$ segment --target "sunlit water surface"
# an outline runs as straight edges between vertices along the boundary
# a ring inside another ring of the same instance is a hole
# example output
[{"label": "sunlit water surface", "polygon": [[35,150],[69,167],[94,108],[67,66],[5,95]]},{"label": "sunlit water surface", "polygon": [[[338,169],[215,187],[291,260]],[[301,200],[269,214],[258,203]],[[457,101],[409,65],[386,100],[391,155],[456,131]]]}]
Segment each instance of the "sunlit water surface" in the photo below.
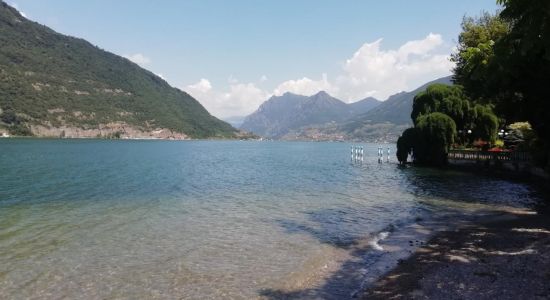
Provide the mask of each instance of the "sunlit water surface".
[{"label": "sunlit water surface", "polygon": [[305,277],[331,259],[330,250],[343,249],[359,240],[392,226],[397,227],[446,210],[447,206],[467,206],[471,203],[520,207],[533,205],[538,199],[530,187],[521,184],[447,171],[398,167],[394,158],[394,145],[382,145],[391,148],[390,162],[377,163],[377,145],[366,144],[363,164],[350,162],[350,144],[342,143],[170,141],[40,140],[0,140],[0,298],[134,298],[255,298],[264,290],[283,286],[302,272]]}]

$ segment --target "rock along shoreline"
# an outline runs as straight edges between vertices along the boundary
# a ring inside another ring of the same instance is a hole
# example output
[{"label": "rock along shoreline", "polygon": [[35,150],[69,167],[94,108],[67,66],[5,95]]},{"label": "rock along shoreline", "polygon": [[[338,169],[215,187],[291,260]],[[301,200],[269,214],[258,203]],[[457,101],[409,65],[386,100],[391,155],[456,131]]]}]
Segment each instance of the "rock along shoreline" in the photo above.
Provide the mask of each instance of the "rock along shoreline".
[{"label": "rock along shoreline", "polygon": [[412,256],[399,262],[398,266],[372,284],[358,296],[362,299],[550,299],[550,215],[547,208],[542,208],[534,213],[517,212],[503,212],[492,217],[469,221],[456,228],[437,233],[424,245],[418,248]]}]

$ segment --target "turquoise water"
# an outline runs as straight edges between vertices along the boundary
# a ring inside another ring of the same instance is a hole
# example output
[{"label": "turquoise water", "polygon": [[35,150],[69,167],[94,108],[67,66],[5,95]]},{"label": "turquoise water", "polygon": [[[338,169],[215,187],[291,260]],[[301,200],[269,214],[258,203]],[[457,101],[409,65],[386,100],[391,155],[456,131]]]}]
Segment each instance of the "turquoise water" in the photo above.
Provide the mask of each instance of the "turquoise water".
[{"label": "turquoise water", "polygon": [[128,298],[255,298],[265,289],[302,288],[314,284],[317,272],[359,241],[389,228],[394,228],[452,209],[482,206],[530,207],[538,201],[538,196],[530,187],[522,184],[458,173],[398,167],[392,154],[389,162],[377,163],[377,145],[365,143],[365,157],[363,163],[351,163],[349,143],[334,143],[203,141],[128,141],[0,139],[0,298],[93,299]]}]

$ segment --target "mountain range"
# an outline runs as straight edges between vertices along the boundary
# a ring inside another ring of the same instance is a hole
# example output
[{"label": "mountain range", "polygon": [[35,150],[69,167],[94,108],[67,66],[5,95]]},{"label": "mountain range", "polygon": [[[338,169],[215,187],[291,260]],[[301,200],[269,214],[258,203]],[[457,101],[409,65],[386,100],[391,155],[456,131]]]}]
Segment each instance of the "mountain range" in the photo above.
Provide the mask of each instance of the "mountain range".
[{"label": "mountain range", "polygon": [[[8,132],[12,134],[60,137],[111,137],[172,138],[178,139],[193,138],[224,138],[243,137],[242,133],[229,124],[214,117],[196,100],[185,92],[171,86],[161,78],[127,59],[101,49],[82,39],[60,34],[43,25],[28,20],[15,9],[0,0],[0,135]],[[371,97],[348,104],[324,92],[309,96],[305,96],[288,93],[270,98],[248,117],[229,117],[228,121],[246,131],[268,138],[280,139],[325,140],[395,140],[402,130],[411,125],[410,116],[414,96],[429,84],[437,82],[450,84],[450,77],[444,77],[424,85],[413,91],[395,94],[383,102]]]},{"label": "mountain range", "polygon": [[288,92],[280,96],[273,96],[261,105],[257,111],[246,117],[240,128],[268,138],[281,138],[293,130],[316,124],[339,123],[349,119],[357,115],[365,113],[380,104],[381,102],[373,98],[368,98],[351,104],[347,104],[342,101],[331,96],[325,92],[322,91],[314,95],[308,97],[294,94]]},{"label": "mountain range", "polygon": [[387,122],[399,125],[408,124],[412,124],[411,117],[412,107],[414,96],[420,92],[425,90],[429,85],[437,83],[452,85],[452,76],[447,76],[429,82],[409,92],[401,92],[393,95],[376,107],[364,114],[356,117],[354,121],[360,122],[383,123]]},{"label": "mountain range", "polygon": [[26,19],[15,9],[4,2],[0,2],[0,134],[7,131],[13,134],[30,134],[40,136],[91,137],[120,137],[183,138],[230,138],[238,135],[238,131],[229,124],[214,117],[196,100],[188,94],[169,85],[165,80],[125,58],[103,50],[82,39],[60,34],[45,26]]},{"label": "mountain range", "polygon": [[408,128],[412,123],[410,118],[414,96],[421,91],[425,90],[428,85],[436,83],[451,84],[451,75],[427,83],[410,92],[401,92],[391,96],[383,102],[371,97],[352,103],[348,104],[331,96],[325,92],[320,92],[310,97],[288,93],[278,96],[274,96],[266,101],[253,113],[246,117],[240,128],[267,138],[289,140],[348,140],[373,141],[395,141],[404,129]]}]

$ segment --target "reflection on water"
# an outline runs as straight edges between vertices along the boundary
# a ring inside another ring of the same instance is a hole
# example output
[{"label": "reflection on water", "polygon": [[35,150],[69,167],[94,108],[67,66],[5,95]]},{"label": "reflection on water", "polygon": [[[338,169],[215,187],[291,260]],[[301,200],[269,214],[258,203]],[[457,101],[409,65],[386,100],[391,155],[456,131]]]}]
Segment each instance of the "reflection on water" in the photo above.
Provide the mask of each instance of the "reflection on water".
[{"label": "reflection on water", "polygon": [[474,202],[484,204],[483,209],[498,206],[523,207],[533,205],[539,198],[527,185],[459,173],[398,167],[395,163],[377,164],[377,145],[366,145],[364,163],[350,164],[349,145],[342,143],[111,141],[89,140],[1,140],[0,147],[0,298],[188,298],[257,297],[261,291],[288,285],[288,281],[309,284],[310,274],[329,267],[335,259],[349,257],[355,245],[366,237],[391,227],[396,228],[409,224],[420,216],[425,217],[452,209],[479,209]]}]

